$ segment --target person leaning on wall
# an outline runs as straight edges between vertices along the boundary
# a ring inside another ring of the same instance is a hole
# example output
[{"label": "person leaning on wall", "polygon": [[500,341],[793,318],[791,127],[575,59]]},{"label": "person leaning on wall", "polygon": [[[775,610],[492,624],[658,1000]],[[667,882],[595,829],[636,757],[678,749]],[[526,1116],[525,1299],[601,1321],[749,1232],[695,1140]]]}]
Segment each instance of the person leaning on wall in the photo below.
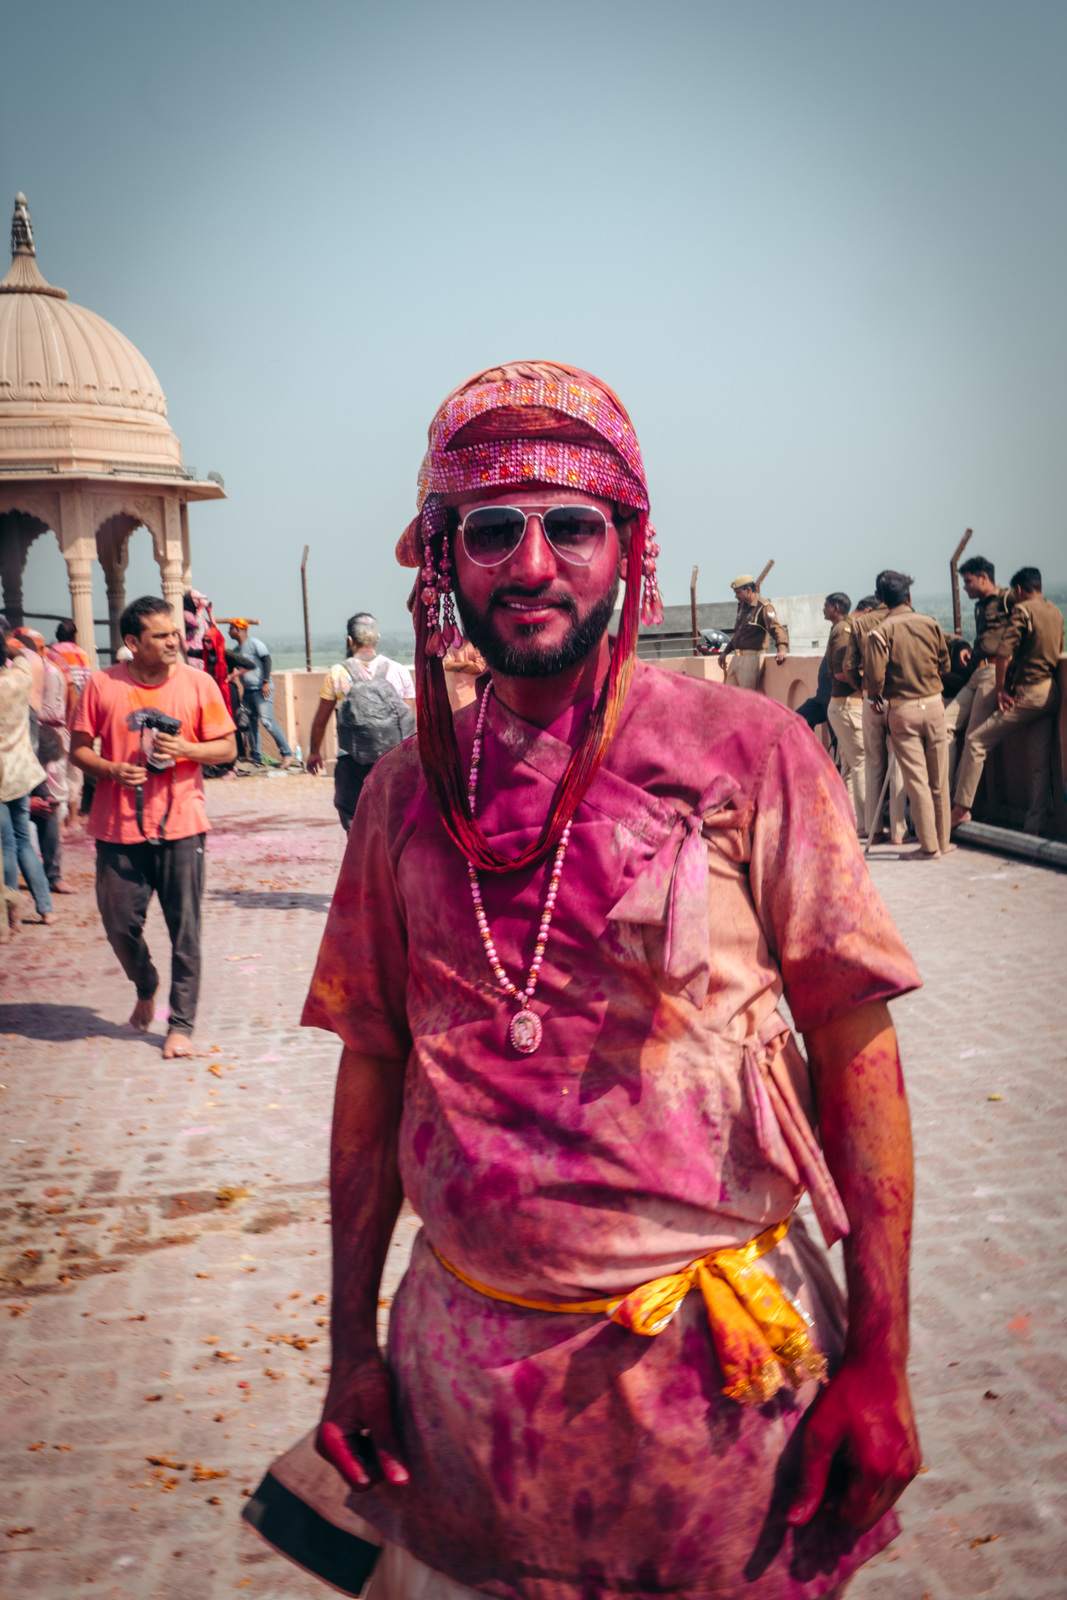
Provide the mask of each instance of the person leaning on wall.
[{"label": "person leaning on wall", "polygon": [[1064,644],[1064,621],[1060,610],[1043,596],[1041,571],[1035,567],[1023,567],[1012,576],[1012,607],[999,641],[995,663],[997,710],[980,724],[969,726],[959,766],[951,816],[952,827],[970,820],[970,811],[987,755],[1013,731],[1025,729],[1028,800],[1024,831],[1038,834],[1048,805],[1052,740],[1060,697],[1057,675]]}]

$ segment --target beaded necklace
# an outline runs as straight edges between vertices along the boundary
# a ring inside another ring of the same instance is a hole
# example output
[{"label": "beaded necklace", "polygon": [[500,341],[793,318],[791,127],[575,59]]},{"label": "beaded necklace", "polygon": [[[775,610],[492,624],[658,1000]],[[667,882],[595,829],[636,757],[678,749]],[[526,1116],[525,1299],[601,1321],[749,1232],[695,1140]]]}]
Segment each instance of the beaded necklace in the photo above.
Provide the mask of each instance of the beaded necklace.
[{"label": "beaded necklace", "polygon": [[[485,914],[477,871],[472,860],[466,858],[476,921],[489,964],[504,994],[518,1002],[520,1007],[511,1020],[508,1030],[510,1041],[518,1052],[525,1055],[533,1054],[542,1043],[543,1029],[541,1020],[530,1006],[539,978],[571,830],[569,821],[560,838],[546,896],[534,953],[525,987],[521,992],[508,976],[500,961]],[[491,683],[483,694],[475,731],[468,784],[468,798],[472,817],[474,816],[485,719],[492,688]]]}]

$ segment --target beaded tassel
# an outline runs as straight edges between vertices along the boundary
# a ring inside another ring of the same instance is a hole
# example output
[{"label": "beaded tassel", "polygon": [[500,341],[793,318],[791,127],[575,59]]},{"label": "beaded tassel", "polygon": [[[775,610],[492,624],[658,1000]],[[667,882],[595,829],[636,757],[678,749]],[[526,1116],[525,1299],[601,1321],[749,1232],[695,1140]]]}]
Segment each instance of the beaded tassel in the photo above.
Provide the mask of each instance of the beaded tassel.
[{"label": "beaded tassel", "polygon": [[[443,657],[450,648],[459,646],[463,636],[456,622],[452,592],[452,565],[448,535],[444,528],[443,510],[439,505],[430,503],[422,512],[423,554],[421,601],[428,608],[426,651],[431,656]],[[439,563],[435,565],[432,544],[435,533],[441,535],[441,555]]]},{"label": "beaded tassel", "polygon": [[653,525],[648,524],[645,547],[642,562],[643,582],[640,619],[643,626],[654,626],[662,623],[664,616],[663,606],[657,579],[657,560],[660,550]]}]

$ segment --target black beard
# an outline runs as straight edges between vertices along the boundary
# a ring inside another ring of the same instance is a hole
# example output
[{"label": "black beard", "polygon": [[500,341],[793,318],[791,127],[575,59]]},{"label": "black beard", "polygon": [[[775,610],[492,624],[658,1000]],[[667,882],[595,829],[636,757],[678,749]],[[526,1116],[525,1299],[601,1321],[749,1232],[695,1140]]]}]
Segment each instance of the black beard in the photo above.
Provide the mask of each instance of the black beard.
[{"label": "black beard", "polygon": [[547,584],[532,590],[521,590],[513,585],[493,593],[484,612],[475,611],[456,583],[455,600],[467,636],[484,657],[489,667],[505,676],[529,678],[550,677],[582,662],[599,643],[606,632],[614,611],[620,583],[618,570],[612,585],[584,617],[579,617],[575,601],[567,595],[555,602],[571,617],[571,629],[558,646],[549,648],[538,643],[537,634],[540,624],[530,625],[530,640],[513,645],[505,644],[494,629],[493,610],[504,594],[531,600],[542,597],[549,589]]}]

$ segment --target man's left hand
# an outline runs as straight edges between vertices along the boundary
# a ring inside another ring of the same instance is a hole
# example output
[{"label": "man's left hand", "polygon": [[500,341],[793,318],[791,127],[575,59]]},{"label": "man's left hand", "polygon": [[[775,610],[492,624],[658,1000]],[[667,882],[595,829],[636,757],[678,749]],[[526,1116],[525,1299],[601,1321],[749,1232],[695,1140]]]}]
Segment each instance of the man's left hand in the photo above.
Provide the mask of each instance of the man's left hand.
[{"label": "man's left hand", "polygon": [[196,759],[196,751],[198,747],[193,745],[179,735],[167,734],[156,730],[152,748],[165,759],[184,760]]},{"label": "man's left hand", "polygon": [[270,699],[272,695],[272,681],[268,680],[261,686],[261,694],[263,699]]},{"label": "man's left hand", "polygon": [[776,655],[776,664],[780,666],[786,663],[787,656],[785,651],[779,650]]},{"label": "man's left hand", "polygon": [[1004,714],[1014,709],[1015,705],[1015,701],[1014,697],[1003,689],[998,691],[997,697],[999,710]]},{"label": "man's left hand", "polygon": [[810,1522],[823,1502],[832,1463],[839,1451],[846,1462],[847,1484],[839,1499],[827,1505],[846,1525],[862,1532],[871,1528],[887,1512],[919,1470],[921,1455],[906,1375],[879,1359],[847,1358],[811,1408],[805,1429],[801,1467],[801,1485],[787,1518],[794,1527]]}]

